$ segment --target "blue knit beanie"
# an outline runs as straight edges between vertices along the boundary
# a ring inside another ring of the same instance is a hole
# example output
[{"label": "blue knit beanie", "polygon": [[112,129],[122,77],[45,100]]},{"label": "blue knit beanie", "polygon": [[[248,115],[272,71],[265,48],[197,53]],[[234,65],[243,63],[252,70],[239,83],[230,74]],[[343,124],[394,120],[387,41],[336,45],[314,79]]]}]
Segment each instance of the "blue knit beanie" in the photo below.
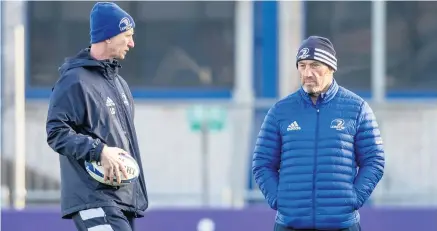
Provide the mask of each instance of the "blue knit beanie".
[{"label": "blue knit beanie", "polygon": [[336,53],[332,44],[329,39],[323,37],[317,36],[311,36],[302,42],[302,43],[296,56],[296,66],[299,61],[304,60],[316,60],[321,62],[327,65],[336,71],[337,69],[337,64]]},{"label": "blue knit beanie", "polygon": [[111,38],[130,29],[135,27],[135,23],[132,17],[126,12],[122,9],[116,4],[111,2],[99,2],[94,5],[91,11],[90,18],[90,28],[91,44],[97,43]]}]

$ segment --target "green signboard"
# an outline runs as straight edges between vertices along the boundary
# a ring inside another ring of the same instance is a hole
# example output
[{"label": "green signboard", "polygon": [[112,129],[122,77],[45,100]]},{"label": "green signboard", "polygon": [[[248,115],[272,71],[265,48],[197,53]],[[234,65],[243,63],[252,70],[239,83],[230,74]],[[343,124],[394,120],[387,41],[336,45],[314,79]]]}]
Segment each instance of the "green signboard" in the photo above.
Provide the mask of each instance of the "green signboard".
[{"label": "green signboard", "polygon": [[188,113],[187,116],[190,126],[193,131],[202,131],[202,125],[204,126],[203,128],[213,131],[219,131],[223,129],[225,125],[227,114],[225,108],[218,106],[209,106],[197,105],[188,109]]}]

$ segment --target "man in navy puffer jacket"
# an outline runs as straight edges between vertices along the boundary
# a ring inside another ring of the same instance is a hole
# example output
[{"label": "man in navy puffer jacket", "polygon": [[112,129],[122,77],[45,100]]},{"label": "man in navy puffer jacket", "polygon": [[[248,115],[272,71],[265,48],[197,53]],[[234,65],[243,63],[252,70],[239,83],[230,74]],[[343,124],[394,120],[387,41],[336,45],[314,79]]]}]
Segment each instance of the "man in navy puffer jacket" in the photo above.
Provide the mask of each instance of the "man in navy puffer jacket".
[{"label": "man in navy puffer jacket", "polygon": [[298,91],[279,101],[268,112],[263,123],[257,139],[253,157],[253,175],[262,192],[271,208],[277,210],[275,231],[308,230],[360,230],[360,216],[358,211],[369,197],[383,175],[385,161],[381,135],[373,111],[362,98],[337,84],[332,75],[337,69],[337,61],[332,43],[326,38],[310,35],[302,44],[297,55],[296,63],[300,76],[302,86]]}]

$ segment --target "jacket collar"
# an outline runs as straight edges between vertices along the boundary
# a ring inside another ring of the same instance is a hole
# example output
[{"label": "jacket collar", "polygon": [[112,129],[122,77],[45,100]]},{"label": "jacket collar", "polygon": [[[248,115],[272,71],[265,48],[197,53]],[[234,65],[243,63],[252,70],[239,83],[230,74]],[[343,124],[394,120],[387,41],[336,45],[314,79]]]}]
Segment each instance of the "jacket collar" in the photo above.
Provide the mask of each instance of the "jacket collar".
[{"label": "jacket collar", "polygon": [[[318,99],[316,105],[323,104],[328,102],[333,99],[336,94],[338,91],[339,87],[334,78],[327,92],[321,94]],[[301,86],[299,90],[300,93],[305,102],[309,103],[309,104],[313,105],[313,103],[309,94],[304,90],[302,86]]]}]

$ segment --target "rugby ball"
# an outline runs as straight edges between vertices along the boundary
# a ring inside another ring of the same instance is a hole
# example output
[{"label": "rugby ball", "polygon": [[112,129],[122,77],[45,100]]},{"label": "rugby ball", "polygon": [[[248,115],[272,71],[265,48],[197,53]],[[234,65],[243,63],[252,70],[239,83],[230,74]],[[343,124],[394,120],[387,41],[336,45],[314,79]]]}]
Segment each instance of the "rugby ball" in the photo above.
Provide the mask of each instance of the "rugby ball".
[{"label": "rugby ball", "polygon": [[116,175],[114,175],[113,184],[108,180],[104,181],[104,169],[100,162],[94,161],[89,162],[85,160],[85,167],[87,171],[91,177],[99,182],[107,185],[116,186],[121,186],[129,184],[134,181],[138,178],[140,169],[136,160],[132,157],[128,155],[120,154],[119,158],[124,164],[128,177],[129,178],[125,178],[121,171],[119,172],[122,178],[120,184],[117,183]]}]

